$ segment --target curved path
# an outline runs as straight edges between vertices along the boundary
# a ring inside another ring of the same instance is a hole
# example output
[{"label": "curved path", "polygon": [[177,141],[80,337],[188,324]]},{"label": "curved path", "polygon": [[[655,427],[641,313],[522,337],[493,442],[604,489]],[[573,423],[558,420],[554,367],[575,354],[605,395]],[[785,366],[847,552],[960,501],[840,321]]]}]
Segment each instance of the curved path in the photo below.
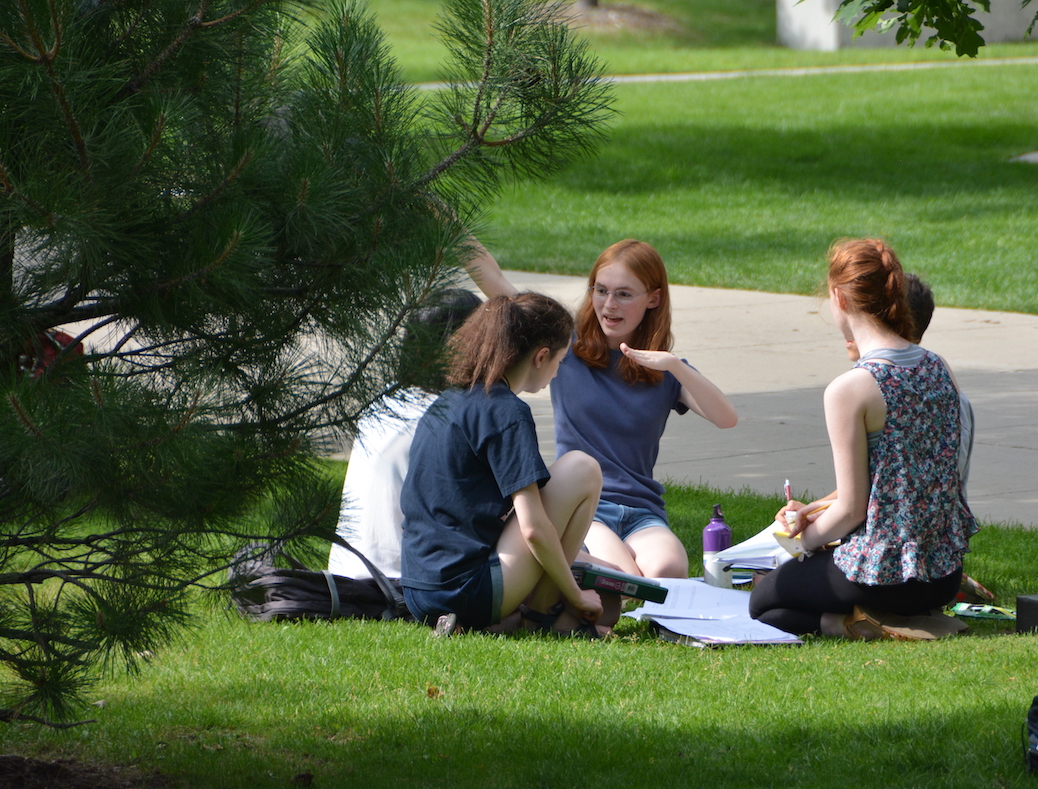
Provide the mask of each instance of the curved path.
[{"label": "curved path", "polygon": [[[821,495],[833,489],[835,481],[822,415],[822,393],[827,382],[848,368],[842,339],[831,324],[826,302],[814,297],[671,285],[676,351],[727,392],[741,414],[738,427],[722,431],[691,415],[671,417],[661,446],[656,475],[661,479],[705,484],[722,489],[750,488],[765,493],[779,492],[788,476],[795,491]],[[969,503],[980,520],[1019,523],[1038,528],[1038,315],[979,311],[937,307],[923,344],[947,359],[975,409],[976,435],[969,487]],[[587,283],[583,278],[510,271],[505,274],[518,288],[546,292],[571,307],[579,303]],[[543,453],[549,459],[554,456],[550,400],[546,392],[527,398],[535,413]]]}]

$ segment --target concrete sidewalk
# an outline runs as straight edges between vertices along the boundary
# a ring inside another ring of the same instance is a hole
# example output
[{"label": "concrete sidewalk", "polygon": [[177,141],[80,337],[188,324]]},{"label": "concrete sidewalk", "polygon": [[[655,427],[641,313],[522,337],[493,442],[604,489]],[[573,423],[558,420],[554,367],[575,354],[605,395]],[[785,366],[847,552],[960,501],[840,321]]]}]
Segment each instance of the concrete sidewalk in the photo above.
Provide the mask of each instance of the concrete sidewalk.
[{"label": "concrete sidewalk", "polygon": [[[707,484],[720,489],[750,489],[767,493],[779,492],[788,477],[796,494],[824,495],[836,486],[822,411],[822,393],[828,382],[849,367],[841,337],[833,326],[826,302],[820,298],[671,285],[675,351],[704,373],[728,395],[740,413],[737,427],[721,431],[693,415],[671,415],[655,471],[658,479]],[[968,498],[974,512],[982,521],[1019,523],[1038,528],[1038,315],[937,308],[923,344],[947,359],[975,410],[976,430]],[[586,279],[510,271],[505,274],[519,289],[541,291],[575,308],[583,297]],[[550,398],[546,391],[526,398],[534,409],[543,454],[550,459],[554,452]]]}]

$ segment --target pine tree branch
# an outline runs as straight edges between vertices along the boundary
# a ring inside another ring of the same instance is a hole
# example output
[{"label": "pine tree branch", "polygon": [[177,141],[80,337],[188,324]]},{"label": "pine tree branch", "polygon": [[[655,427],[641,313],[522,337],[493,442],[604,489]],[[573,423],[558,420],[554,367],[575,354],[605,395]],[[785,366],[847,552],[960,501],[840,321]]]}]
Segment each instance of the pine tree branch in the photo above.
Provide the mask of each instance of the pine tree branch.
[{"label": "pine tree branch", "polygon": [[32,639],[47,658],[48,662],[53,659],[54,654],[49,642],[46,638],[39,623],[38,611],[34,589],[31,583],[25,583],[26,592],[29,602],[29,608],[33,630],[33,635]]},{"label": "pine tree branch", "polygon": [[[75,352],[75,349],[82,343],[92,334],[105,327],[124,320],[122,316],[118,315],[113,315],[105,319],[86,328],[70,342],[61,349],[55,359],[54,364],[56,367],[65,358]],[[91,379],[92,385],[96,385],[95,379]]]},{"label": "pine tree branch", "polygon": [[259,7],[266,0],[255,0],[249,5],[243,6],[236,11],[217,19],[205,21],[204,17],[209,7],[209,0],[202,0],[195,13],[186,22],[183,30],[153,61],[146,66],[140,74],[126,84],[122,90],[123,94],[139,92],[148,81],[175,56],[196,31],[212,28],[234,20],[249,11]]},{"label": "pine tree branch", "polygon": [[28,721],[59,730],[69,729],[87,724],[96,723],[97,719],[93,719],[70,722],[56,722],[43,718],[19,712],[18,710],[12,709],[0,709],[0,722],[9,723],[14,723],[20,721]]},{"label": "pine tree branch", "polygon": [[[94,643],[61,635],[57,633],[52,632],[47,634],[47,638],[57,643],[82,649],[95,649],[97,645]],[[34,640],[37,634],[34,631],[3,627],[0,627],[0,638],[15,640]]]},{"label": "pine tree branch", "polygon": [[122,94],[133,94],[139,92],[143,87],[184,45],[196,30],[201,26],[204,15],[208,7],[208,0],[202,0],[195,13],[188,19],[179,35],[152,61],[144,68],[142,72],[128,82],[121,91]]},{"label": "pine tree branch", "polygon": [[120,35],[116,36],[114,40],[116,44],[120,45],[128,41],[138,27],[145,18],[148,4],[144,3],[138,12],[136,17],[126,28]]},{"label": "pine tree branch", "polygon": [[488,111],[484,119],[484,122],[478,134],[475,135],[480,144],[486,144],[485,137],[492,126],[501,108],[505,102],[505,97],[501,96],[498,100],[494,107]]},{"label": "pine tree branch", "polygon": [[39,439],[43,437],[42,432],[28,414],[15,392],[9,392],[8,397],[8,402],[11,408],[14,412],[18,420],[23,426],[34,438]]},{"label": "pine tree branch", "polygon": [[[381,356],[389,342],[393,339],[412,309],[409,304],[405,304],[398,310],[389,324],[382,332],[378,340],[372,343],[364,357],[359,361],[346,381],[332,391],[320,397],[312,399],[305,404],[264,424],[275,426],[289,422],[310,411],[339,399],[351,391],[363,377],[371,365]],[[420,296],[424,299],[432,289],[432,278]],[[250,428],[254,425],[247,423],[238,423],[230,427],[237,429]]]},{"label": "pine tree branch", "polygon": [[431,168],[416,181],[415,185],[417,190],[424,190],[433,182],[471,153],[479,144],[478,140],[473,136],[458,148]]},{"label": "pine tree branch", "polygon": [[54,31],[54,40],[49,48],[44,42],[42,34],[36,25],[26,0],[18,0],[19,5],[29,36],[36,51],[35,55],[15,45],[5,36],[4,38],[21,54],[34,62],[45,67],[51,88],[57,99],[79,158],[81,171],[88,184],[91,180],[91,169],[85,139],[62,82],[53,65],[61,48],[62,28],[55,0],[48,0],[48,6]]},{"label": "pine tree branch", "polygon": [[147,440],[137,445],[141,448],[153,447],[170,440],[182,431],[191,421],[197,415],[198,407],[201,397],[201,391],[196,391],[193,396],[191,402],[185,410],[179,422],[171,428],[166,435]]},{"label": "pine tree branch", "polygon": [[6,305],[12,301],[14,296],[15,233],[11,223],[10,210],[0,211],[0,305]]},{"label": "pine tree branch", "polygon": [[204,282],[207,276],[217,270],[227,259],[236,248],[241,240],[242,236],[240,231],[234,231],[224,248],[211,263],[200,269],[178,278],[164,282],[157,289],[160,293],[190,282],[201,280]]},{"label": "pine tree branch", "polygon": [[[469,139],[461,146],[428,170],[416,183],[417,189],[423,189],[449,170],[468,155],[482,142],[481,136],[476,130],[480,124],[480,110],[486,88],[490,81],[493,62],[493,49],[495,33],[494,19],[488,0],[481,0],[481,7],[483,11],[483,31],[484,39],[482,72],[472,106],[472,124],[466,125],[459,116],[456,120],[465,131]],[[488,123],[483,129],[483,133],[490,127]]]},{"label": "pine tree branch", "polygon": [[53,328],[62,324],[102,318],[106,319],[120,315],[124,300],[116,297],[94,299],[90,304],[78,304],[74,307],[68,308],[63,307],[63,300],[56,301],[30,310],[25,310],[25,316],[30,327],[37,332]]},{"label": "pine tree branch", "polygon": [[54,215],[17,189],[12,182],[8,171],[0,161],[0,184],[3,188],[5,195],[16,198],[35,211],[44,218],[49,227],[53,228],[54,222]]},{"label": "pine tree branch", "polygon": [[[78,571],[74,573],[42,567],[19,572],[0,573],[0,586],[11,585],[25,585],[27,589],[50,580],[58,579],[64,582],[74,584],[89,594],[93,594],[91,587],[82,582],[88,580],[108,580],[111,576],[93,571]],[[95,566],[105,566],[106,562],[101,562]]]},{"label": "pine tree branch", "polygon": [[165,112],[160,113],[150,139],[149,144],[132,170],[132,175],[137,176],[148,161],[161,140],[167,121],[167,116]]},{"label": "pine tree branch", "polygon": [[253,0],[252,6],[244,6],[237,11],[218,19],[203,23],[200,27],[204,28],[211,28],[225,23],[237,18],[249,10],[257,8],[265,0]]},{"label": "pine tree branch", "polygon": [[218,196],[237,178],[253,156],[253,150],[247,150],[242,156],[232,170],[217,187],[194,203],[188,210],[173,219],[173,221],[178,223],[184,221],[192,216]]},{"label": "pine tree branch", "polygon": [[483,11],[484,52],[482,73],[473,107],[473,116],[470,128],[474,131],[478,125],[480,108],[484,91],[490,79],[493,60],[493,47],[495,30],[493,17],[490,7],[489,0],[481,0],[481,7]]}]

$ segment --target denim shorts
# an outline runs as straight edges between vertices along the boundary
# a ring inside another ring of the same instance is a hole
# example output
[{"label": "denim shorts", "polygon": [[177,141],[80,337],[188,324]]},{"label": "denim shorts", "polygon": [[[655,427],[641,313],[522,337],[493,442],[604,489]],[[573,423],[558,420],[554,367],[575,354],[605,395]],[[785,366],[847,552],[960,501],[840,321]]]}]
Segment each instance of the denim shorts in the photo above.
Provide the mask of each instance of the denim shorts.
[{"label": "denim shorts", "polygon": [[630,507],[606,501],[600,500],[593,520],[603,524],[619,536],[621,540],[625,540],[638,531],[653,527],[661,527],[669,529],[669,525],[667,521],[649,509]]},{"label": "denim shorts", "polygon": [[418,621],[434,627],[440,615],[451,613],[457,614],[459,624],[466,628],[481,629],[500,623],[503,594],[503,580],[499,557],[495,551],[478,571],[458,588],[450,589],[427,590],[404,587],[403,592],[408,608]]}]

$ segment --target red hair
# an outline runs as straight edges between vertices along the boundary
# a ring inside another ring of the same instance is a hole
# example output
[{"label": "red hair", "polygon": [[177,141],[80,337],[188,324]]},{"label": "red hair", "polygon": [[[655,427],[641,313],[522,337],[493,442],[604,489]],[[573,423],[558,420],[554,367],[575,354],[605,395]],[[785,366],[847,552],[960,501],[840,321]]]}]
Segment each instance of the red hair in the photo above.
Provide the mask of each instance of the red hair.
[{"label": "red hair", "polygon": [[885,242],[875,239],[850,239],[837,242],[829,249],[828,288],[839,290],[851,310],[870,315],[904,338],[917,337],[915,321],[908,299],[904,273],[896,254]]},{"label": "red hair", "polygon": [[[658,252],[650,244],[627,238],[610,246],[599,256],[590,272],[588,280],[589,288],[594,286],[598,272],[606,266],[621,263],[645,286],[648,292],[659,290],[659,302],[657,306],[646,310],[644,317],[634,332],[629,343],[632,348],[659,351],[671,351],[673,342],[668,282],[665,266]],[[576,338],[571,351],[591,368],[607,368],[610,361],[610,347],[597,319],[589,291],[578,311]],[[659,384],[663,379],[662,372],[644,367],[623,355],[618,365],[621,378],[628,383],[642,382],[651,385]]]}]

